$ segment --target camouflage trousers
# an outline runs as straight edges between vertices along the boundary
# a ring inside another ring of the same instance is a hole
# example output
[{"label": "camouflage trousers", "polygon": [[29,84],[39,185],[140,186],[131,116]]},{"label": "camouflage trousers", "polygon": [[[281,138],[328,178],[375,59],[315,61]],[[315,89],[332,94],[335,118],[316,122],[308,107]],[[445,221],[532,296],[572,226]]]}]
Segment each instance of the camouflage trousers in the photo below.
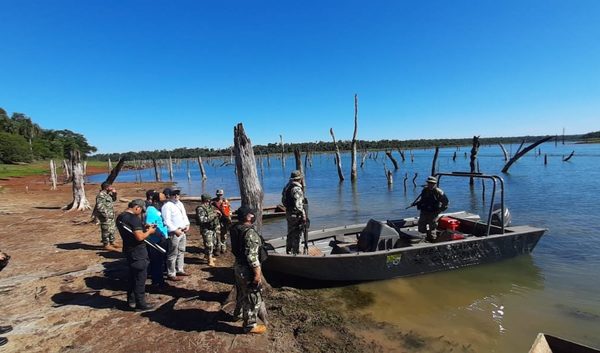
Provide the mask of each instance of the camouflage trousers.
[{"label": "camouflage trousers", "polygon": [[[251,330],[257,323],[261,309],[266,311],[262,296],[261,289],[253,284],[253,280],[254,274],[252,269],[246,266],[241,265],[236,262],[234,266],[235,283],[237,295],[236,308],[233,315],[241,311],[243,319],[243,326],[245,330]],[[265,319],[267,313],[262,313],[263,322]]]},{"label": "camouflage trousers", "polygon": [[219,231],[218,227],[217,229],[213,230],[214,229],[201,229],[201,233],[203,240],[204,244],[204,248],[205,254],[207,258],[212,257],[215,250],[215,246],[218,245],[217,235]]},{"label": "camouflage trousers", "polygon": [[230,219],[226,221],[221,221],[220,224],[220,228],[216,231],[215,244],[215,250],[218,251],[225,252],[226,250],[226,245],[228,232],[231,224],[231,223]]},{"label": "camouflage trousers", "polygon": [[113,219],[113,221],[103,222],[100,223],[101,237],[101,242],[105,245],[112,244],[115,240],[116,224]]},{"label": "camouflage trousers", "polygon": [[294,215],[286,214],[287,226],[286,250],[287,254],[299,254],[300,239],[303,232],[302,223],[302,217]]},{"label": "camouflage trousers", "polygon": [[[418,231],[421,233],[426,233],[426,238],[429,242],[435,240],[434,235],[436,234],[435,230],[437,229],[437,222],[439,214],[440,213],[434,212],[421,211],[418,221]],[[427,230],[427,226],[429,226],[429,231]]]}]

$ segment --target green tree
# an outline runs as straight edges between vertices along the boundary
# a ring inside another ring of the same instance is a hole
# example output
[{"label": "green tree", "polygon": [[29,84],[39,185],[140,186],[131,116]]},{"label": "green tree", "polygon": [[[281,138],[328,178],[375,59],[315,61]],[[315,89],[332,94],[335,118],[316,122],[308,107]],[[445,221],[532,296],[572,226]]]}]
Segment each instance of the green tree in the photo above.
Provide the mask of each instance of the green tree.
[{"label": "green tree", "polygon": [[26,141],[24,137],[16,134],[12,134],[4,132],[0,132],[0,161],[4,163],[31,162],[32,160],[32,156],[28,142]]}]

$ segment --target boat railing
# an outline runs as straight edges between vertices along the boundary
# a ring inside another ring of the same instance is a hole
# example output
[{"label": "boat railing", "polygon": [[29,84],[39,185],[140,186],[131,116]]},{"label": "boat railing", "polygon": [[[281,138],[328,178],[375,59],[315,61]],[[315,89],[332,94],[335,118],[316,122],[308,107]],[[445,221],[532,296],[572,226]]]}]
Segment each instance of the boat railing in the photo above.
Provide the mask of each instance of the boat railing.
[{"label": "boat railing", "polygon": [[486,236],[489,236],[491,227],[493,209],[497,187],[498,183],[500,186],[500,201],[501,209],[500,220],[501,234],[505,234],[505,216],[504,193],[504,183],[503,179],[499,176],[495,175],[489,175],[481,173],[476,173],[455,171],[451,173],[435,173],[438,180],[438,185],[440,185],[440,182],[443,176],[456,177],[464,177],[484,179],[488,179],[492,181],[493,185],[491,197],[491,200],[486,227]]}]

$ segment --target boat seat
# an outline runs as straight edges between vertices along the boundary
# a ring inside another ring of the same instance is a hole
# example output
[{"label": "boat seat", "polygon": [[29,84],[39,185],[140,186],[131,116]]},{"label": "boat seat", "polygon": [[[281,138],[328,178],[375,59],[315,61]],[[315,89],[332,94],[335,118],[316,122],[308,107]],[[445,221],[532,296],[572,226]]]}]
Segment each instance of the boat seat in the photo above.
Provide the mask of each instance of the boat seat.
[{"label": "boat seat", "polygon": [[308,247],[308,254],[309,256],[313,256],[318,257],[323,256],[323,252],[317,247],[313,245]]},{"label": "boat seat", "polygon": [[380,250],[380,244],[380,239],[384,241],[381,247],[388,248],[387,245],[388,239],[393,244],[389,248],[393,248],[394,240],[399,238],[399,233],[393,228],[383,222],[372,219],[370,219],[367,223],[365,227],[360,233],[357,244],[358,251],[369,252]]},{"label": "boat seat", "polygon": [[402,241],[412,244],[421,242],[425,238],[425,234],[418,231],[416,227],[410,227],[408,228],[403,228],[399,229],[399,234]]}]

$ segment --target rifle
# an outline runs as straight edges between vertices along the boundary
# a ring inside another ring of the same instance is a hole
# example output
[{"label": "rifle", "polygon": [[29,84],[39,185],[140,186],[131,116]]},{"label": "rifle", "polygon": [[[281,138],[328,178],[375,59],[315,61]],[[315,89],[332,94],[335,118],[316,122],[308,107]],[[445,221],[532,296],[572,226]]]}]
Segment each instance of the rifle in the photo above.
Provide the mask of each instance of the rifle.
[{"label": "rifle", "polygon": [[411,204],[411,205],[408,206],[404,209],[410,209],[408,208],[414,207],[416,206],[418,201],[420,200],[421,196],[420,194]]},{"label": "rifle", "polygon": [[[168,253],[167,252],[166,250],[157,244],[155,244],[150,242],[146,239],[142,240],[148,245],[155,249],[156,250],[164,254]],[[134,234],[134,232],[122,222],[120,222],[120,223],[123,228],[124,229],[132,234]]]}]

